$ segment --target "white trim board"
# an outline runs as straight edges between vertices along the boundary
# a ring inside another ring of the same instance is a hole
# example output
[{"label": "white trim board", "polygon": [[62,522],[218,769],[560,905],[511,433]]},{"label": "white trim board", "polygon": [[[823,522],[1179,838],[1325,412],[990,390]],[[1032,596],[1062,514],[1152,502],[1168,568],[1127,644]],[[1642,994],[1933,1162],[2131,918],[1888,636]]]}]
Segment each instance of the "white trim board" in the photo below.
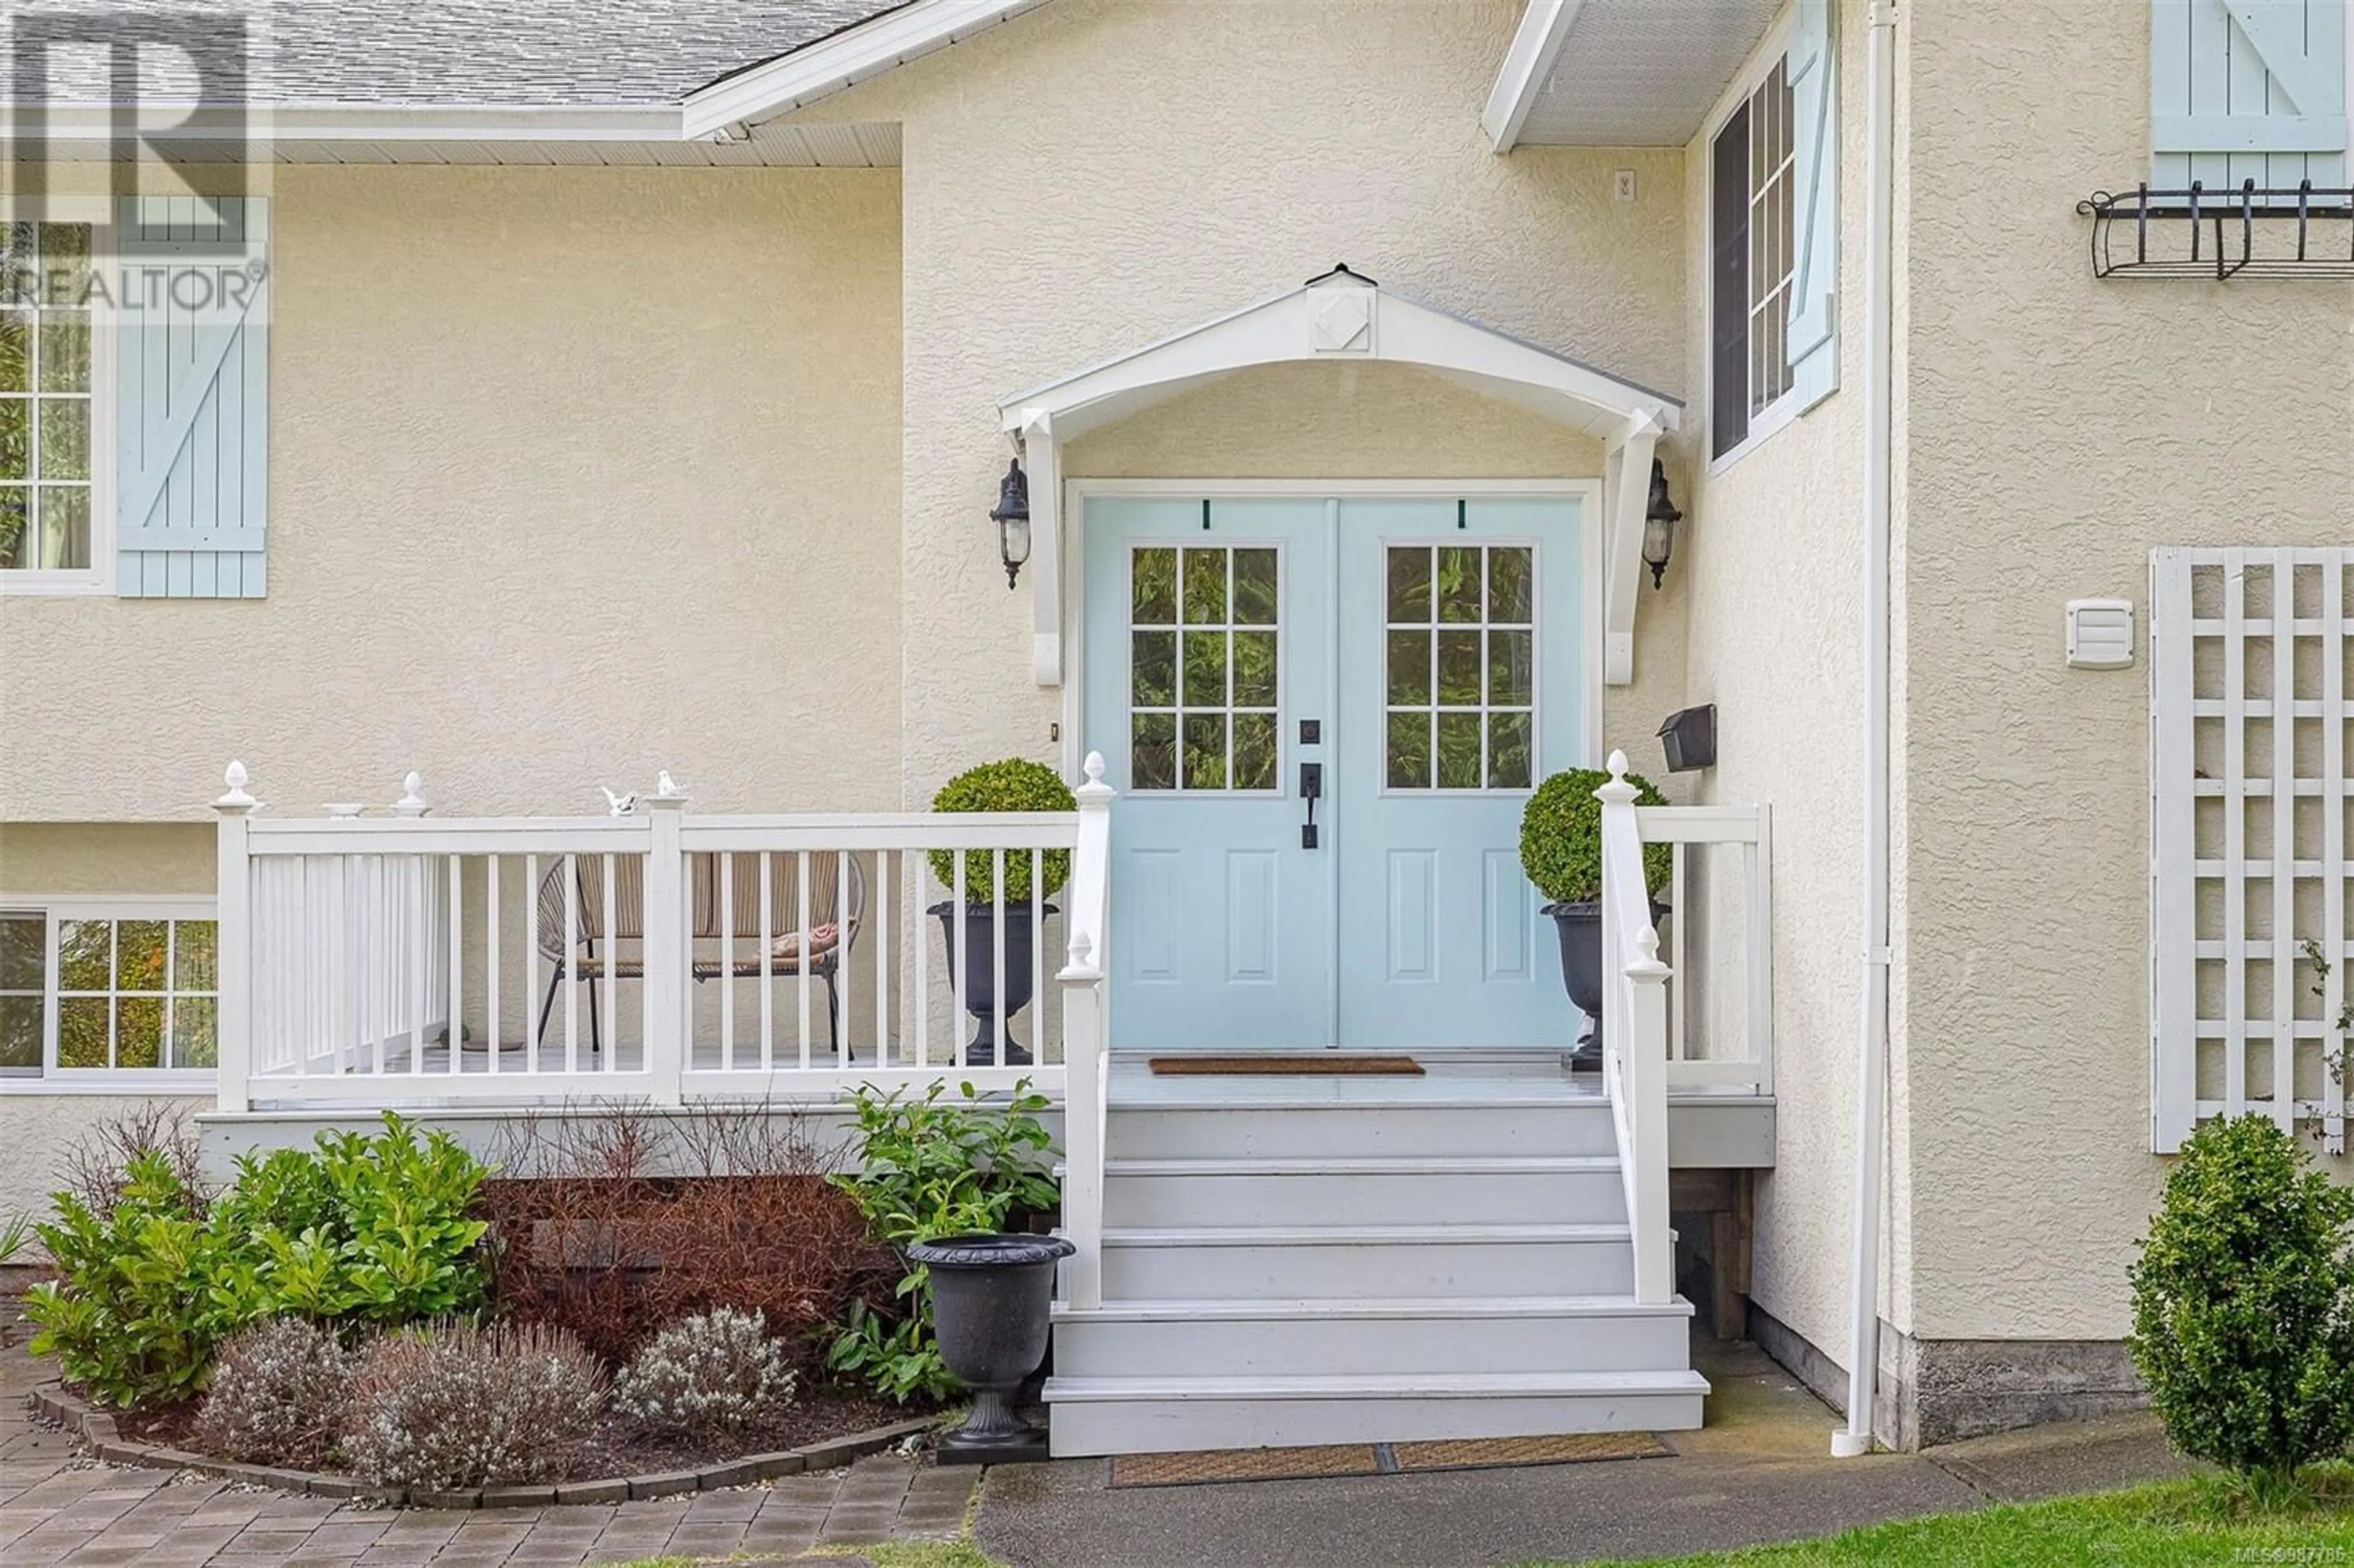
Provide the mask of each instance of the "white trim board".
[{"label": "white trim board", "polygon": [[1034,8],[1044,0],[917,0],[772,60],[727,75],[687,95],[682,106],[679,134],[687,140],[754,126],[896,68]]},{"label": "white trim board", "polygon": [[1084,503],[1088,497],[1125,495],[1219,499],[1297,497],[1334,500],[1438,497],[1578,498],[1581,503],[1581,590],[1588,637],[1582,653],[1580,702],[1585,766],[1598,766],[1604,752],[1604,685],[1603,482],[1592,477],[1525,480],[1496,479],[1417,479],[1312,480],[1076,478],[1064,482],[1060,511],[1064,551],[1076,588],[1061,602],[1061,641],[1080,651],[1061,687],[1061,761],[1067,778],[1082,773],[1085,705],[1085,582]]}]

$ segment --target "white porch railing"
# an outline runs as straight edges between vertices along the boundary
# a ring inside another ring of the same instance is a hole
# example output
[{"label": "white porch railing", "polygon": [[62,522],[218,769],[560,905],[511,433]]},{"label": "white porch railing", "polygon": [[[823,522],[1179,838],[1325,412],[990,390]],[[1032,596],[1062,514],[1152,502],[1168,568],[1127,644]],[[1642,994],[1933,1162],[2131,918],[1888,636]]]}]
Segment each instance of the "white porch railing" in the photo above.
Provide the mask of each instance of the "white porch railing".
[{"label": "white porch railing", "polygon": [[[1074,1067],[1097,1096],[1102,1053],[1104,915],[1110,791],[1094,776],[1072,814],[691,815],[684,794],[644,795],[627,814],[587,818],[429,819],[415,781],[391,818],[264,819],[235,764],[219,812],[220,1107],[233,1111],[271,1102],[396,1107],[457,1104],[530,1106],[610,1097],[670,1106],[713,1098],[827,1102],[850,1086],[953,1080],[1002,1089],[1023,1078],[1058,1095]],[[1068,889],[1048,900],[1007,901],[1006,871],[1025,868],[1035,889],[1067,858]],[[1100,1196],[1100,1107],[1071,1153]],[[1030,1063],[985,1058],[975,1043],[1016,1040]],[[964,919],[948,918],[986,873],[991,891]]]},{"label": "white porch railing", "polygon": [[[1645,1303],[1665,1303],[1675,1289],[1669,1203],[1668,1096],[1670,1088],[1773,1092],[1770,862],[1770,820],[1766,807],[1637,807],[1623,751],[1609,757],[1610,781],[1601,788],[1604,1079],[1615,1120],[1634,1255],[1636,1298]],[[1670,961],[1663,961],[1644,859],[1646,845],[1672,845],[1668,916]],[[1696,848],[1740,856],[1742,876],[1736,895],[1693,862]],[[1710,985],[1730,972],[1734,984]]]}]

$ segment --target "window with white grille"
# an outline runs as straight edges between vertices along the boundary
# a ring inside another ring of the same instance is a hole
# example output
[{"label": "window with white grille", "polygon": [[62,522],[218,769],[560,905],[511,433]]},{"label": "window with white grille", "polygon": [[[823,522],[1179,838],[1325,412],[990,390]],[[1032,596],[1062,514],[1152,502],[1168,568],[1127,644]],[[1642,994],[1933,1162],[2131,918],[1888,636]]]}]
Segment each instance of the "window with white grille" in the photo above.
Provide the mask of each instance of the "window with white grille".
[{"label": "window with white grille", "polygon": [[2153,1147],[2173,1151],[2200,1118],[2255,1110],[2317,1134],[2330,1152],[2343,1151],[2352,1005],[2349,846],[2354,840],[2354,549],[2160,549],[2152,555],[2152,924]]}]

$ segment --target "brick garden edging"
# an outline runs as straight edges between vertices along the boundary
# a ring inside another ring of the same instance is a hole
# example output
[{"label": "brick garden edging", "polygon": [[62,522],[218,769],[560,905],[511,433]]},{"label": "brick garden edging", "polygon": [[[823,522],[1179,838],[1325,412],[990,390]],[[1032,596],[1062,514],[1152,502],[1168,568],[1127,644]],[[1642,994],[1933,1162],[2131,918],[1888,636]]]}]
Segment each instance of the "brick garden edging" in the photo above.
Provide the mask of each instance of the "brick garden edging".
[{"label": "brick garden edging", "polygon": [[28,1397],[37,1413],[78,1435],[101,1462],[149,1468],[186,1470],[203,1476],[294,1493],[379,1505],[463,1510],[611,1503],[736,1487],[777,1478],[841,1467],[867,1455],[882,1452],[939,1424],[938,1414],[912,1419],[790,1450],[753,1455],[695,1469],[536,1486],[499,1487],[447,1492],[375,1487],[355,1478],[235,1462],[122,1437],[115,1416],[88,1405],[55,1381],[38,1385]]}]

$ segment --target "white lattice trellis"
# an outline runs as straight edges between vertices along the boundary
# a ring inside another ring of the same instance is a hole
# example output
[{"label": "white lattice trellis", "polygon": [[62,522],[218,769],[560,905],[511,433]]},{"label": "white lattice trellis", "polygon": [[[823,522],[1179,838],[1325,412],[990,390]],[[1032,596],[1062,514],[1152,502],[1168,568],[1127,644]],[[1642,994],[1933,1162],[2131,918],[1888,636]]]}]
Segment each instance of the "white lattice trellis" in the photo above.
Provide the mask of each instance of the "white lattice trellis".
[{"label": "white lattice trellis", "polygon": [[2153,552],[2151,604],[2153,821],[2151,972],[2153,1148],[2172,1152],[2201,1118],[2261,1110],[2288,1127],[2315,1126],[2330,1153],[2344,1150],[2349,959],[2354,959],[2347,852],[2354,834],[2354,548],[2158,549]]}]

